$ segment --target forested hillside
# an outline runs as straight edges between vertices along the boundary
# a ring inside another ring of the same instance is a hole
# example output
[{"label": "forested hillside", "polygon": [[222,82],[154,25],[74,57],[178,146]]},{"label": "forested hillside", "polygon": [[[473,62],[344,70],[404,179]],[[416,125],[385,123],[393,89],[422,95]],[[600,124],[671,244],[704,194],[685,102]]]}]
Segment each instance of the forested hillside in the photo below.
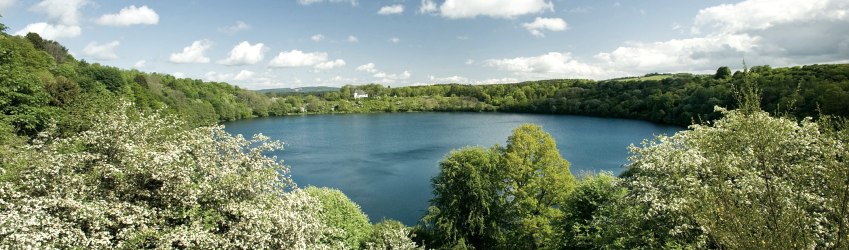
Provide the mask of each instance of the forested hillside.
[{"label": "forested hillside", "polygon": [[[735,108],[734,94],[743,81],[741,72],[731,73],[727,67],[720,67],[714,75],[675,74],[664,77],[620,79],[602,81],[582,80],[548,80],[508,84],[480,85],[464,85],[454,84],[390,88],[374,84],[359,86],[345,86],[340,91],[318,94],[316,99],[312,95],[284,96],[292,104],[308,103],[306,111],[324,113],[337,112],[456,111],[489,111],[558,114],[571,114],[626,118],[686,126],[696,122],[716,119],[721,115],[713,110],[714,105]],[[756,66],[749,69],[761,90],[765,110],[774,113],[790,113],[797,117],[816,116],[823,114],[847,116],[849,112],[849,64],[835,65],[815,65],[787,68],[772,68],[768,66]],[[352,94],[356,89],[369,93],[369,98],[354,99]]]}]

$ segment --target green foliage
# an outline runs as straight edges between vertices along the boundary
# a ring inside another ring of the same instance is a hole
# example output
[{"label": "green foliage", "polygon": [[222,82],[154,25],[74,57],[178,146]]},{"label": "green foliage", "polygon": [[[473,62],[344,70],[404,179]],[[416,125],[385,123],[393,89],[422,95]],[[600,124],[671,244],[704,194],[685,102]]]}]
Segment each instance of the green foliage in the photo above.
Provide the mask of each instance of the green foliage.
[{"label": "green foliage", "polygon": [[[46,70],[50,64],[49,58],[44,54],[39,52],[27,41],[19,37],[1,36],[0,41],[0,113],[4,116],[0,117],[0,122],[12,125],[18,134],[31,136],[46,128],[50,118],[55,114],[56,110],[47,106],[49,98],[43,87],[42,82],[52,80]],[[38,77],[46,75],[46,77]]]},{"label": "green foliage", "polygon": [[408,228],[398,221],[392,220],[384,220],[374,226],[370,236],[365,242],[364,249],[373,250],[405,250],[424,249],[418,246],[410,238],[415,236],[411,234]]},{"label": "green foliage", "polygon": [[448,246],[456,245],[463,246],[467,244],[481,249],[494,248],[502,244],[504,240],[503,232],[500,226],[504,224],[504,210],[506,206],[506,199],[501,191],[505,190],[506,184],[501,180],[506,177],[504,169],[500,166],[501,156],[498,148],[488,149],[479,147],[461,149],[450,153],[440,164],[440,174],[433,178],[434,188],[434,195],[427,216],[423,219],[431,225],[432,237],[442,241],[432,243],[437,245]]},{"label": "green foliage", "polygon": [[506,177],[507,186],[504,192],[514,198],[507,203],[514,210],[509,212],[519,221],[518,228],[514,229],[515,238],[509,242],[519,248],[525,248],[536,249],[552,245],[555,238],[554,220],[559,219],[563,214],[554,206],[562,204],[574,187],[574,178],[569,169],[569,163],[561,157],[553,138],[540,127],[535,125],[525,124],[515,129],[509,138],[503,158],[503,165],[507,172]]},{"label": "green foliage", "polygon": [[528,249],[551,248],[556,244],[556,223],[564,214],[556,207],[562,205],[574,186],[574,179],[569,170],[569,163],[561,157],[552,137],[538,126],[526,124],[515,129],[505,149],[495,145],[492,149],[468,148],[452,152],[440,164],[440,174],[433,179],[434,195],[428,213],[424,218],[424,229],[431,238],[428,244],[444,248],[506,249]]},{"label": "green foliage", "polygon": [[715,79],[722,80],[726,80],[732,77],[732,74],[730,68],[726,66],[721,66],[723,67],[719,67],[713,77]]},{"label": "green foliage", "polygon": [[558,248],[563,249],[594,249],[596,245],[596,241],[599,237],[602,229],[595,226],[592,223],[594,219],[602,216],[602,209],[622,200],[627,192],[626,189],[620,186],[620,180],[609,173],[601,173],[597,175],[588,175],[583,177],[577,184],[574,190],[559,209],[561,210],[564,216],[558,224],[559,241]]},{"label": "green foliage", "polygon": [[319,202],[321,206],[321,211],[318,216],[322,223],[333,229],[342,231],[329,238],[327,244],[337,241],[341,241],[349,249],[359,249],[361,245],[364,245],[367,238],[371,236],[371,226],[366,215],[361,211],[359,206],[346,197],[340,190],[325,188],[308,187],[303,190],[312,197],[316,198]]},{"label": "green foliage", "polygon": [[697,247],[783,249],[844,247],[846,234],[840,230],[846,225],[845,200],[849,185],[845,178],[835,180],[846,175],[845,154],[846,142],[836,132],[824,134],[819,126],[807,119],[799,123],[792,119],[771,117],[766,112],[753,110],[731,111],[721,110],[726,116],[712,125],[696,125],[689,131],[679,133],[672,137],[659,137],[656,142],[632,149],[634,155],[630,167],[634,174],[627,182],[630,192],[628,196],[640,208],[648,213],[637,219],[644,221],[666,221],[669,231],[659,230],[657,239],[667,238]]},{"label": "green foliage", "polygon": [[319,219],[319,202],[300,190],[286,192],[292,181],[284,175],[288,171],[273,158],[266,157],[264,152],[280,148],[280,144],[260,135],[250,140],[229,135],[219,127],[205,127],[187,130],[173,117],[138,113],[131,105],[121,104],[115,109],[96,115],[89,130],[64,138],[50,132],[44,133],[31,144],[21,148],[9,159],[5,159],[0,174],[13,173],[11,177],[5,176],[0,186],[0,245],[3,249],[24,246],[36,248],[159,248],[226,249],[265,246],[271,248],[296,249],[329,248],[324,237],[332,232]]},{"label": "green foliage", "polygon": [[36,49],[43,51],[52,56],[57,64],[62,64],[70,58],[72,58],[68,52],[67,48],[66,48],[57,42],[52,40],[46,40],[42,38],[36,33],[27,33],[25,37],[31,42]]}]

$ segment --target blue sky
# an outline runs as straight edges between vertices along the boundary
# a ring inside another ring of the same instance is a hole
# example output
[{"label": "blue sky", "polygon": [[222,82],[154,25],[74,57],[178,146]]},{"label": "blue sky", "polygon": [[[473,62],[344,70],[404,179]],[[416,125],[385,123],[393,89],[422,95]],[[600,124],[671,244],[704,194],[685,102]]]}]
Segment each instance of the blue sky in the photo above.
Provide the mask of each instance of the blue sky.
[{"label": "blue sky", "polygon": [[707,0],[610,1],[600,0],[394,0],[382,1],[348,0],[180,1],[14,0],[0,0],[0,21],[9,26],[9,33],[35,32],[62,43],[78,58],[103,64],[206,80],[224,81],[250,89],[376,83],[397,86],[455,82],[480,84],[556,78],[604,79],[658,72],[681,72],[708,73],[723,65],[741,69],[744,58],[751,65],[791,66],[804,64],[849,62],[849,0],[757,0],[735,1]]}]

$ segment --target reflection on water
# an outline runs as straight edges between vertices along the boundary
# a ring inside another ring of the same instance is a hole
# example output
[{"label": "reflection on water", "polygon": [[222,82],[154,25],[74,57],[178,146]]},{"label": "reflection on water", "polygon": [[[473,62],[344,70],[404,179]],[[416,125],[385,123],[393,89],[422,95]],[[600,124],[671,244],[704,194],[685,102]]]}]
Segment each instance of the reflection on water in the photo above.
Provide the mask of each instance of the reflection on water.
[{"label": "reflection on water", "polygon": [[388,218],[397,219],[409,225],[415,224],[426,209],[431,195],[430,179],[438,173],[438,163],[450,150],[468,146],[481,145],[487,147],[497,144],[504,145],[512,129],[523,123],[535,123],[554,136],[561,154],[571,163],[572,174],[588,171],[608,171],[619,173],[628,156],[627,147],[659,134],[671,134],[683,128],[628,120],[575,116],[481,113],[399,113],[395,114],[365,114],[294,116],[244,120],[225,124],[229,133],[249,135],[261,133],[275,139],[285,142],[285,150],[273,153],[291,168],[292,177],[299,186],[322,186],[338,188],[360,205],[373,222]]}]

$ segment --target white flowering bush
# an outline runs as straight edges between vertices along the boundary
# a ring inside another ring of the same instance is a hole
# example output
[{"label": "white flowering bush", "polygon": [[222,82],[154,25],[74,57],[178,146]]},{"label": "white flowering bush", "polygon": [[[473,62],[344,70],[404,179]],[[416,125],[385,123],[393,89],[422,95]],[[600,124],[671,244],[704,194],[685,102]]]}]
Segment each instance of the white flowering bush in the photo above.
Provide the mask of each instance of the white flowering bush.
[{"label": "white flowering bush", "polygon": [[288,171],[273,157],[264,156],[264,152],[281,148],[281,144],[261,135],[249,139],[229,135],[219,126],[185,129],[177,119],[156,114],[138,114],[130,104],[123,104],[118,109],[98,114],[89,130],[63,139],[48,131],[40,135],[30,144],[16,148],[0,164],[0,248],[32,248],[131,249],[144,248],[235,249],[309,249],[338,248],[324,240],[334,233],[319,221],[320,206],[318,200],[297,189],[287,175]]},{"label": "white flowering bush", "polygon": [[375,224],[370,236],[364,243],[364,249],[371,250],[411,250],[424,249],[410,239],[415,236],[407,227],[398,221],[392,220],[384,220],[377,224]]},{"label": "white flowering bush", "polygon": [[[849,199],[849,172],[846,131],[827,130],[809,119],[798,122],[792,119],[772,117],[764,111],[731,111],[717,109],[726,116],[711,125],[693,125],[691,129],[670,137],[662,136],[642,147],[632,147],[630,176],[627,180],[629,207],[641,217],[636,224],[649,225],[658,221],[663,222],[649,241],[660,239],[657,246],[667,245],[671,242],[683,243],[690,247],[714,247],[734,249],[792,249],[847,248],[847,203]],[[624,218],[625,209],[621,214],[600,219],[598,223],[614,223],[628,220],[610,219],[614,217]]]}]

